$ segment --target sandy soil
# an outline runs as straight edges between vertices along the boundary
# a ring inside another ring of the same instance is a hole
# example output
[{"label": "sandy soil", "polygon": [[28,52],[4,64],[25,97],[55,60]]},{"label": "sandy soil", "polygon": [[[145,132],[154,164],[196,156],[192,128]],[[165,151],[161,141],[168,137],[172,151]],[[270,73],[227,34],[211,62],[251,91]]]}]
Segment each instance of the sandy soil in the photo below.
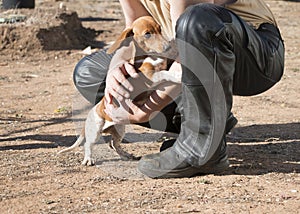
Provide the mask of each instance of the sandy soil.
[{"label": "sandy soil", "polygon": [[[267,1],[277,18],[286,46],[286,58],[285,73],[281,82],[267,92],[253,97],[235,97],[233,111],[240,122],[228,137],[228,147],[231,165],[229,170],[223,174],[181,179],[167,179],[161,180],[145,178],[136,169],[136,162],[125,162],[119,160],[106,144],[100,143],[94,148],[97,159],[97,167],[84,167],[80,165],[83,155],[81,148],[58,157],[57,152],[73,143],[89,106],[77,93],[72,82],[72,72],[77,62],[85,55],[81,51],[87,47],[101,49],[113,41],[124,26],[123,16],[118,1],[92,0],[83,1],[75,0],[61,1],[55,0],[37,1],[35,10],[1,10],[0,17],[10,14],[22,14],[28,16],[24,22],[5,24],[0,24],[0,84],[1,88],[0,105],[0,213],[300,213],[300,160],[299,156],[300,144],[300,99],[299,95],[300,71],[300,40],[299,19],[300,3],[291,1]],[[129,126],[125,137],[130,143],[124,144],[125,148],[139,155],[157,152],[165,133],[155,131],[135,126]],[[63,9],[58,9],[61,4]]]}]

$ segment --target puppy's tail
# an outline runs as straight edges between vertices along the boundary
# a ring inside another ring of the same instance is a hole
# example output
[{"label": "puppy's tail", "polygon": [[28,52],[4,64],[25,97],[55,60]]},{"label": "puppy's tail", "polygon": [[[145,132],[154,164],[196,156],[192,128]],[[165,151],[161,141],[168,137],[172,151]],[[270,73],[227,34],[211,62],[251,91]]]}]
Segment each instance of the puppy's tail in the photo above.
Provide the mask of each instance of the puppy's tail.
[{"label": "puppy's tail", "polygon": [[59,154],[67,152],[72,150],[77,147],[81,145],[85,139],[85,135],[83,130],[82,132],[76,141],[73,145],[58,152],[57,154]]}]

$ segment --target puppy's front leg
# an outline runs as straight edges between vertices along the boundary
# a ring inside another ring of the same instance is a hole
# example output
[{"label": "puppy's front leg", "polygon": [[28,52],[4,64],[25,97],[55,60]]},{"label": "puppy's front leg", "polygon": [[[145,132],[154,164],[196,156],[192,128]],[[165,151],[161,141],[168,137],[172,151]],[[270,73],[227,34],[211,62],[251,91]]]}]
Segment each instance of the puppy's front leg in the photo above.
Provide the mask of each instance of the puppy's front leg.
[{"label": "puppy's front leg", "polygon": [[181,83],[182,72],[180,71],[173,71],[164,70],[156,72],[155,72],[152,77],[153,84],[152,87],[156,86],[163,82],[168,82]]},{"label": "puppy's front leg", "polygon": [[96,112],[96,106],[89,112],[85,125],[85,130],[86,142],[84,145],[84,160],[82,161],[82,165],[92,166],[96,163],[92,157],[92,145],[93,145],[98,141],[99,141],[102,131],[105,121],[103,118],[99,117],[99,116]]}]

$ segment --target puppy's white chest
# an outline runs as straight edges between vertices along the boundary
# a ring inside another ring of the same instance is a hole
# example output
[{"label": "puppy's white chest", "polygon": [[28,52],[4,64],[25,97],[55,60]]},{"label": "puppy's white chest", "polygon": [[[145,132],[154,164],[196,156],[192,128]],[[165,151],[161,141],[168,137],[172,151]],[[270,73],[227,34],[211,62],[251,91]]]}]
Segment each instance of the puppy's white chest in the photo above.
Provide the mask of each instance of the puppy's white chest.
[{"label": "puppy's white chest", "polygon": [[165,59],[161,58],[156,58],[149,57],[145,58],[143,62],[145,63],[149,63],[153,66],[156,67],[161,65],[165,63]]}]

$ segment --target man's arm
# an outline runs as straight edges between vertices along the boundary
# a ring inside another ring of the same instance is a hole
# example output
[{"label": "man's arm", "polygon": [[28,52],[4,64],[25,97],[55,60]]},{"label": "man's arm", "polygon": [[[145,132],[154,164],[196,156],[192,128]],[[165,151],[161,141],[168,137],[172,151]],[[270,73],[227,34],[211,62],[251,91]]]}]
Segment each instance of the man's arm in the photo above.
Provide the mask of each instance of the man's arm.
[{"label": "man's arm", "polygon": [[133,21],[142,16],[150,15],[143,5],[141,3],[139,0],[119,0],[120,3],[125,17],[125,21],[126,27],[130,27]]},{"label": "man's arm", "polygon": [[128,120],[132,123],[137,123],[146,122],[150,120],[155,116],[166,106],[171,102],[180,94],[181,90],[181,84],[176,84],[169,82],[165,82],[160,85],[158,89],[151,94],[149,98],[144,105],[139,108],[134,114],[130,114]]}]

